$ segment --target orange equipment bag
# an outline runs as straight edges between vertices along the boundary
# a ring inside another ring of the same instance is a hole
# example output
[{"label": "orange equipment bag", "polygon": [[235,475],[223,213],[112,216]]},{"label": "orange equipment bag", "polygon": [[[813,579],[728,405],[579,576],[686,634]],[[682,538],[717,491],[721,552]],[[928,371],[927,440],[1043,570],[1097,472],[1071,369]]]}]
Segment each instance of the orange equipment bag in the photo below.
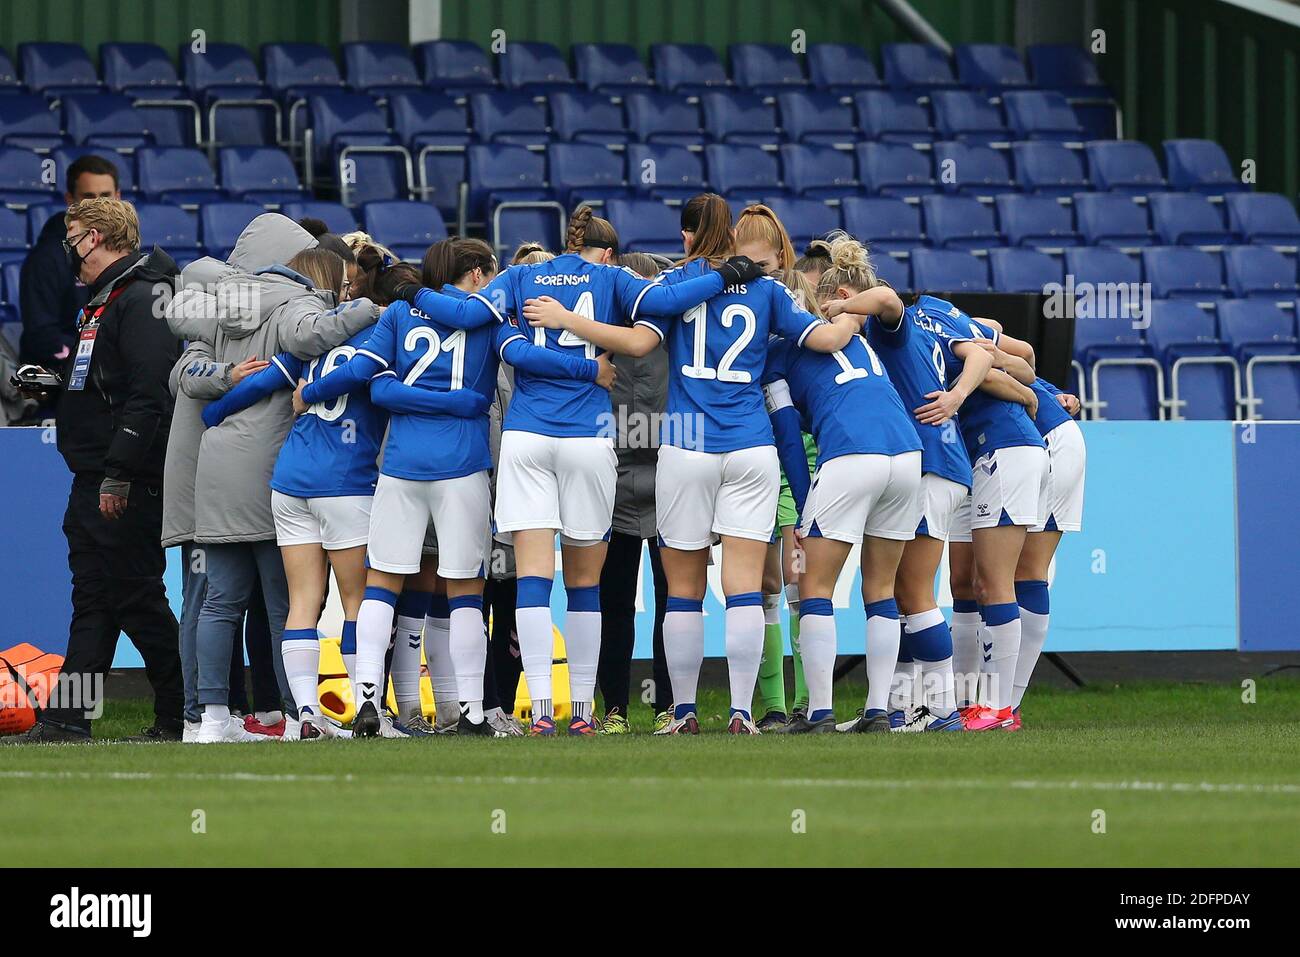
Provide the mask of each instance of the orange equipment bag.
[{"label": "orange equipment bag", "polygon": [[44,652],[30,643],[22,643],[0,652],[0,735],[22,734],[34,726],[35,720],[34,702],[42,708],[48,701],[50,693],[64,662],[64,656]]}]

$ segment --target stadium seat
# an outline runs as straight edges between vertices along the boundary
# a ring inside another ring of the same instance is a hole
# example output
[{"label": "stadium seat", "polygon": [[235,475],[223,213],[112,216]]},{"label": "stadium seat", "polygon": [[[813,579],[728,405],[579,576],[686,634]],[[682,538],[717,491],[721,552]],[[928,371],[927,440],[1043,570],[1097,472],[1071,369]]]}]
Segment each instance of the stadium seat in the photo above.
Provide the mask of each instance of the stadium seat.
[{"label": "stadium seat", "polygon": [[1176,190],[1188,190],[1213,195],[1218,195],[1250,189],[1239,178],[1222,147],[1213,141],[1198,139],[1177,139],[1164,141],[1165,160],[1170,187]]},{"label": "stadium seat", "polygon": [[779,193],[783,188],[776,154],[753,147],[738,146],[734,147],[714,144],[706,147],[704,152],[708,168],[708,180],[714,190],[732,202],[759,202],[763,197]]},{"label": "stadium seat", "polygon": [[309,217],[320,219],[326,223],[330,231],[341,235],[356,230],[358,226],[357,218],[351,210],[339,203],[310,200],[305,200],[285,204],[279,212],[296,221]]},{"label": "stadium seat", "polygon": [[136,151],[138,187],[149,201],[194,206],[203,203],[220,201],[226,198],[218,186],[214,172],[203,152],[196,149],[147,147]]},{"label": "stadium seat", "polygon": [[544,106],[524,92],[492,92],[473,93],[469,98],[473,128],[482,141],[521,145],[540,145],[550,142],[551,135]]},{"label": "stadium seat", "polygon": [[891,88],[923,91],[959,85],[948,58],[940,48],[929,44],[913,43],[885,43],[880,46],[885,83]]},{"label": "stadium seat", "polygon": [[1047,254],[1036,250],[1017,248],[995,248],[989,250],[988,256],[993,289],[998,292],[1043,294],[1049,284],[1063,285],[1064,273],[1061,261]]},{"label": "stadium seat", "polygon": [[[558,204],[546,180],[544,155],[520,146],[504,144],[477,144],[469,147],[467,155],[468,185],[468,215],[474,219],[491,223],[490,234],[499,251],[530,239],[551,247],[559,241],[565,210]],[[504,202],[529,204],[497,211],[497,207]]]},{"label": "stadium seat", "polygon": [[934,192],[935,186],[929,159],[924,153],[902,144],[868,142],[859,144],[856,148],[859,178],[868,191],[875,194],[899,196],[920,196]]},{"label": "stadium seat", "polygon": [[495,87],[497,83],[489,60],[484,50],[474,42],[461,40],[434,40],[419,43],[414,46],[413,52],[426,86],[454,95]]},{"label": "stadium seat", "polygon": [[1010,89],[1029,86],[1029,82],[1024,65],[1015,49],[1009,46],[997,44],[967,43],[954,46],[954,57],[960,82],[970,88],[995,93]]},{"label": "stadium seat", "polygon": [[688,95],[697,95],[710,89],[730,85],[726,72],[713,47],[705,44],[656,43],[651,45],[650,50],[654,71],[655,82],[661,90]]},{"label": "stadium seat", "polygon": [[1155,298],[1193,298],[1201,300],[1218,298],[1224,294],[1221,261],[1219,256],[1194,248],[1159,246],[1141,250],[1144,274]]},{"label": "stadium seat", "polygon": [[130,98],[120,94],[69,94],[61,98],[65,130],[75,145],[100,146],[112,149],[133,150],[146,145],[153,145],[153,139],[142,117],[138,115]]},{"label": "stadium seat", "polygon": [[766,203],[786,227],[796,248],[802,248],[813,239],[823,237],[829,233],[840,228],[842,224],[838,209],[817,200],[805,197],[770,196],[766,198]]},{"label": "stadium seat", "polygon": [[[1138,290],[1142,281],[1141,265],[1137,259],[1113,247],[1083,247],[1068,247],[1063,251],[1066,273],[1073,277],[1075,286],[1079,288],[1086,286],[1093,290],[1089,294],[1095,297],[1102,294],[1098,287],[1125,287],[1129,290]],[[1127,294],[1119,301],[1109,292],[1104,294],[1108,303],[1117,303],[1117,309],[1101,308],[1105,303],[1095,301],[1091,309],[1092,315],[1111,318],[1131,316],[1132,295]]]},{"label": "stadium seat", "polygon": [[187,93],[166,51],[155,44],[134,42],[108,42],[99,45],[99,56],[105,84],[110,91],[140,98],[167,98]]},{"label": "stadium seat", "polygon": [[95,92],[103,88],[94,66],[85,49],[80,44],[61,42],[25,42],[18,45],[18,54],[24,83],[31,91],[53,97],[73,92]]},{"label": "stadium seat", "polygon": [[362,228],[404,260],[413,261],[421,260],[429,246],[448,237],[446,227],[437,209],[428,204],[411,201],[379,201],[363,204],[362,209]]},{"label": "stadium seat", "polygon": [[1300,243],[1300,220],[1290,200],[1280,194],[1239,192],[1224,196],[1224,205],[1227,211],[1229,228],[1244,237],[1249,243],[1288,246],[1293,247]]},{"label": "stadium seat", "polygon": [[713,141],[741,145],[763,145],[776,144],[780,139],[775,106],[754,93],[742,91],[714,91],[702,94],[700,98],[704,128]]},{"label": "stadium seat", "polygon": [[1126,195],[1111,193],[1079,193],[1074,196],[1074,208],[1079,231],[1087,244],[1126,247],[1130,248],[1151,245],[1155,242],[1150,229],[1147,210]]},{"label": "stadium seat", "polygon": [[788,190],[801,196],[820,199],[836,199],[855,194],[861,190],[856,176],[853,152],[823,145],[787,144],[780,148],[784,184]]},{"label": "stadium seat", "polygon": [[627,93],[648,89],[652,83],[648,72],[635,47],[629,44],[611,43],[577,43],[572,46],[577,81],[588,90],[606,95],[622,96]]},{"label": "stadium seat", "polygon": [[1051,197],[1034,195],[1003,194],[996,197],[995,203],[1001,230],[1009,245],[1056,248],[1077,245],[1081,239],[1075,229],[1069,208]]},{"label": "stadium seat", "polygon": [[552,127],[555,138],[565,141],[601,144],[624,144],[630,139],[621,107],[610,100],[606,95],[580,90],[553,92],[548,98]]},{"label": "stadium seat", "polygon": [[1012,177],[1006,152],[984,145],[959,142],[940,142],[933,145],[934,161],[940,188],[946,192],[982,196],[990,196],[1017,191],[1017,185]]},{"label": "stadium seat", "polygon": [[25,88],[19,78],[17,69],[12,59],[4,49],[0,47],[0,94],[8,95],[8,94],[24,92]]},{"label": "stadium seat", "polygon": [[1218,315],[1221,334],[1233,354],[1245,367],[1245,390],[1248,413],[1252,418],[1270,420],[1300,420],[1300,359],[1294,318],[1281,310],[1274,304],[1257,300],[1229,300],[1218,304]]},{"label": "stadium seat", "polygon": [[[49,182],[46,176],[45,159],[32,150],[8,146],[0,148],[0,204],[23,207],[59,200],[61,194],[55,189],[55,183]],[[55,162],[55,173],[59,186],[67,182]]]},{"label": "stadium seat", "polygon": [[866,90],[855,94],[854,101],[859,126],[867,138],[886,142],[903,143],[932,142],[936,137],[927,108],[918,101],[913,93],[881,90]]},{"label": "stadium seat", "polygon": [[606,204],[605,214],[618,233],[621,246],[627,250],[670,255],[681,255],[683,248],[678,211],[655,200],[611,200]]},{"label": "stadium seat", "polygon": [[1008,123],[1018,139],[1072,141],[1081,141],[1085,139],[1083,129],[1070,105],[1062,95],[1056,92],[1039,90],[1007,92],[1003,97]]},{"label": "stadium seat", "polygon": [[310,95],[307,100],[311,121],[312,156],[317,170],[328,171],[329,177],[338,179],[344,162],[352,164],[338,184],[344,205],[356,205],[369,201],[383,199],[406,199],[413,185],[410,181],[411,164],[409,151],[398,143],[389,129],[387,118],[368,95],[349,92],[324,92]]},{"label": "stadium seat", "polygon": [[913,290],[926,293],[989,292],[989,281],[987,265],[983,260],[966,252],[940,249],[918,248],[910,254]]},{"label": "stadium seat", "polygon": [[816,43],[807,48],[807,59],[810,81],[815,88],[842,95],[853,93],[860,89],[881,87],[882,83],[874,63],[866,50],[856,44]]},{"label": "stadium seat", "polygon": [[203,204],[198,211],[201,238],[208,255],[223,260],[228,258],[241,233],[253,219],[266,211],[261,205],[247,202],[213,202]]},{"label": "stadium seat", "polygon": [[310,43],[266,43],[261,48],[266,84],[277,94],[290,99],[298,99],[316,93],[342,89],[344,85],[338,67],[329,51],[323,45]]},{"label": "stadium seat", "polygon": [[9,94],[0,97],[0,145],[46,151],[69,144],[67,139],[62,133],[58,116],[51,110],[43,97],[29,94]]},{"label": "stadium seat", "polygon": [[0,330],[0,337],[6,338],[16,351],[20,350],[22,326],[19,311],[22,262],[15,261],[0,264]]},{"label": "stadium seat", "polygon": [[37,240],[49,219],[55,216],[62,216],[67,210],[66,204],[61,201],[56,203],[45,203],[29,205],[26,210],[28,227],[28,235],[32,243]]},{"label": "stadium seat", "polygon": [[268,147],[233,147],[220,149],[218,157],[218,167],[222,188],[234,198],[267,206],[276,206],[305,199],[305,192],[300,184],[297,172],[288,154],[282,150]]},{"label": "stadium seat", "polygon": [[1166,377],[1171,416],[1176,419],[1203,420],[1231,420],[1237,418],[1241,385],[1239,368],[1235,360],[1226,354],[1224,344],[1217,335],[1215,317],[1192,302],[1185,300],[1162,300],[1151,303],[1150,322],[1145,334],[1155,358],[1162,363]]},{"label": "stadium seat", "polygon": [[1268,299],[1275,301],[1294,301],[1300,292],[1297,282],[1297,270],[1295,258],[1284,255],[1270,248],[1258,246],[1233,246],[1222,250],[1228,287],[1235,297]]},{"label": "stadium seat", "polygon": [[0,207],[0,263],[20,262],[26,257],[28,249],[27,220],[24,213],[4,207]]},{"label": "stadium seat", "polygon": [[532,95],[542,94],[560,88],[572,87],[574,82],[566,61],[556,46],[550,43],[533,41],[518,41],[511,39],[499,57],[499,75],[503,86]]},{"label": "stadium seat", "polygon": [[1085,146],[1088,163],[1096,189],[1142,195],[1167,189],[1165,179],[1154,154],[1146,144],[1138,141],[1102,141],[1089,141]]},{"label": "stadium seat", "polygon": [[888,255],[873,257],[872,264],[877,276],[885,281],[895,290],[901,292],[911,291],[913,287],[911,275],[911,268],[908,261]]},{"label": "stadium seat", "polygon": [[1161,242],[1170,245],[1223,245],[1237,241],[1236,235],[1225,228],[1222,213],[1203,196],[1191,193],[1164,192],[1151,194],[1147,199],[1154,229]]},{"label": "stadium seat", "polygon": [[1004,240],[997,228],[992,207],[984,205],[974,198],[939,194],[921,197],[921,205],[924,213],[926,234],[931,244],[939,248],[968,250],[989,248],[1004,245]]},{"label": "stadium seat", "polygon": [[1132,317],[1096,316],[1084,310],[1075,315],[1074,358],[1089,370],[1089,418],[1116,420],[1155,420],[1161,417],[1164,404],[1164,370],[1153,356]]},{"label": "stadium seat", "polygon": [[998,108],[987,99],[984,94],[962,90],[941,90],[932,93],[931,100],[937,130],[942,138],[983,144],[1008,141],[1011,137]]},{"label": "stadium seat", "polygon": [[777,96],[781,127],[787,139],[796,142],[832,144],[850,144],[856,140],[856,122],[852,105],[842,101],[838,95],[820,91],[786,91]]},{"label": "stadium seat", "polygon": [[551,186],[567,209],[574,210],[581,202],[602,203],[611,198],[623,198],[632,195],[624,176],[624,157],[601,146],[589,143],[553,143],[548,149],[549,178]]},{"label": "stadium seat", "polygon": [[699,108],[684,97],[665,93],[633,93],[624,98],[628,126],[638,141],[665,143],[684,146],[701,145],[707,140],[700,126]]},{"label": "stadium seat", "polygon": [[247,49],[237,44],[227,43],[209,43],[203,52],[195,50],[190,43],[180,45],[179,59],[185,86],[197,93],[211,93],[219,97],[245,98],[260,95],[264,90],[264,84],[255,62]]},{"label": "stadium seat", "polygon": [[1072,97],[1108,97],[1110,92],[1100,77],[1092,57],[1082,47],[1072,44],[1035,44],[1027,47],[1026,56],[1032,80],[1036,86],[1057,91]]},{"label": "stadium seat", "polygon": [[466,105],[443,92],[399,92],[389,96],[389,108],[397,138],[412,153],[421,198],[435,204],[446,216],[458,206],[460,185],[465,179],[464,151],[471,139]]},{"label": "stadium seat", "polygon": [[844,229],[854,236],[867,240],[873,253],[903,252],[925,244],[925,239],[919,206],[894,197],[868,197],[852,196],[844,199],[840,205]]},{"label": "stadium seat", "polygon": [[763,96],[774,96],[789,89],[806,86],[808,82],[797,57],[788,44],[734,43],[727,48],[733,82],[738,86]]},{"label": "stadium seat", "polygon": [[1012,146],[1017,181],[1026,191],[1053,196],[1072,196],[1076,191],[1091,189],[1091,184],[1088,178],[1080,155],[1056,142],[1016,142]]},{"label": "stadium seat", "polygon": [[684,201],[705,190],[706,177],[701,154],[680,146],[656,144],[629,144],[626,153],[628,184],[639,198],[651,197],[658,200]]},{"label": "stadium seat", "polygon": [[148,202],[139,204],[136,208],[140,223],[142,247],[147,249],[154,245],[161,247],[179,262],[183,260],[192,260],[204,255],[199,239],[197,215],[173,204]]},{"label": "stadium seat", "polygon": [[376,96],[386,96],[392,93],[421,88],[422,83],[410,52],[405,45],[393,43],[369,42],[348,42],[341,45],[346,79],[347,84],[354,89]]}]

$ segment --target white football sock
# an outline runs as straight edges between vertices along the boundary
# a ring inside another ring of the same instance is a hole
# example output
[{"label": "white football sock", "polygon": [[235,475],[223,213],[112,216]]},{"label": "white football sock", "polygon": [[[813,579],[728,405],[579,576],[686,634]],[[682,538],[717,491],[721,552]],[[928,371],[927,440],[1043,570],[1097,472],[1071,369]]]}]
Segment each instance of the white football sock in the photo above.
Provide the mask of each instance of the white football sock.
[{"label": "white football sock", "polygon": [[1013,602],[984,606],[982,611],[985,621],[982,641],[990,647],[984,670],[988,676],[987,704],[996,711],[1010,707],[1014,696],[1015,675],[1021,640],[1021,622],[1019,606]]},{"label": "white football sock", "polygon": [[832,690],[837,644],[837,635],[831,599],[808,598],[801,600],[799,622],[800,644],[805,682],[808,690],[808,713],[810,719],[817,720],[834,707]]},{"label": "white football sock", "polygon": [[299,717],[318,716],[322,713],[319,698],[319,671],[320,649],[319,637],[315,628],[302,629],[286,629],[283,634],[281,653],[285,672],[292,696],[299,709]]},{"label": "white football sock", "polygon": [[675,705],[695,707],[700,669],[703,661],[704,633],[702,601],[669,596],[663,627],[664,653],[673,693]]},{"label": "white football sock", "polygon": [[575,716],[589,721],[595,692],[600,651],[602,621],[599,585],[582,588],[566,588],[568,604],[565,621],[565,639],[569,670],[571,695]]},{"label": "white football sock", "polygon": [[482,723],[483,717],[484,679],[487,650],[486,632],[482,614],[482,596],[472,595],[451,599],[450,624],[450,653],[455,677],[456,695],[461,713],[466,715],[473,724]]},{"label": "white football sock", "polygon": [[552,667],[554,651],[553,624],[550,605],[551,579],[537,576],[525,576],[517,580],[516,624],[523,668],[532,702],[532,718],[534,722],[544,717],[552,717]]},{"label": "white football sock", "polygon": [[951,621],[951,633],[953,646],[952,667],[955,683],[955,696],[959,709],[976,703],[978,681],[981,670],[982,655],[980,645],[980,617],[977,609],[965,607],[975,602],[956,600]]},{"label": "white football sock", "polygon": [[868,680],[868,692],[865,706],[867,711],[886,711],[895,666],[897,661],[901,639],[901,626],[895,601],[891,598],[871,603],[865,607],[866,623],[866,669]]},{"label": "white football sock", "polygon": [[1015,686],[1012,706],[1019,708],[1044,646],[1048,631],[1050,615],[1031,612],[1022,607],[1020,612],[1021,626],[1021,637],[1015,673]]},{"label": "white football sock", "polygon": [[389,590],[377,587],[367,587],[357,620],[356,705],[358,712],[365,703],[372,703],[377,711],[382,711],[384,704],[384,668],[386,655],[390,640],[397,596]]},{"label": "white football sock", "polygon": [[[423,613],[418,617],[398,614],[396,618],[396,630],[393,642],[393,654],[391,659],[390,674],[400,721],[406,721],[422,714],[420,691],[420,654],[422,643],[421,637],[426,618]],[[399,604],[406,600],[404,594],[399,600]]]}]

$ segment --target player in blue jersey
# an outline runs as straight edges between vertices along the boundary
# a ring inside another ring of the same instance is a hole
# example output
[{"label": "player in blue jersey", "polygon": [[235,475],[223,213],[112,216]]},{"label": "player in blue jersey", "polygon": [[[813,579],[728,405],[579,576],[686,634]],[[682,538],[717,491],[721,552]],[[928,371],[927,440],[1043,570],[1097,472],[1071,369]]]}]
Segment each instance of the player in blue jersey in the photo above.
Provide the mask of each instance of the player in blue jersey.
[{"label": "player in blue jersey", "polygon": [[[721,535],[723,588],[726,596],[726,642],[731,692],[731,734],[758,734],[750,712],[763,645],[764,619],[760,592],[765,556],[773,529],[780,471],[760,381],[765,367],[769,330],[815,351],[834,352],[844,347],[860,327],[850,319],[830,325],[800,307],[788,288],[755,269],[729,284],[721,294],[679,314],[652,319],[649,295],[639,305],[632,330],[594,322],[551,299],[537,300],[524,309],[533,325],[566,330],[602,348],[629,355],[644,355],[668,340],[671,375],[656,476],[657,521],[669,594],[664,626],[665,653],[675,696],[674,717],[662,733],[698,733],[695,699],[703,653],[703,599],[710,546]],[[685,264],[661,274],[655,282],[664,289],[684,288],[724,266],[735,251],[730,209],[720,196],[702,193],[683,206],[682,228],[687,257]]]}]

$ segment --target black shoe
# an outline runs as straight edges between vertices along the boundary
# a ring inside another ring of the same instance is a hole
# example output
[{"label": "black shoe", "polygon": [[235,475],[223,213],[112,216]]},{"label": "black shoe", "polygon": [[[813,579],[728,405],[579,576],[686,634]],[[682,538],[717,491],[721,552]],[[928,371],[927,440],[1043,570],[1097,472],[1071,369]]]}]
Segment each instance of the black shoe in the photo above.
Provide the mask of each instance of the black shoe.
[{"label": "black shoe", "polygon": [[805,714],[797,714],[783,726],[775,729],[776,733],[785,734],[814,734],[835,733],[836,723],[833,714],[816,721],[810,721]]},{"label": "black shoe", "polygon": [[183,734],[183,729],[160,724],[156,721],[155,724],[142,730],[140,734],[124,738],[123,741],[129,743],[181,742]]},{"label": "black shoe", "polygon": [[471,722],[466,713],[461,713],[455,732],[456,736],[475,736],[496,737],[503,736],[493,728],[485,719],[478,723]]},{"label": "black shoe", "polygon": [[38,720],[32,728],[20,735],[0,737],[0,745],[61,744],[85,744],[93,741],[90,733],[51,722]]},{"label": "black shoe", "polygon": [[767,733],[771,731],[780,731],[788,722],[786,714],[780,711],[769,711],[757,722],[757,726],[760,732]]},{"label": "black shoe", "polygon": [[381,729],[381,723],[380,716],[373,702],[367,701],[361,705],[353,721],[352,729],[354,737],[369,738],[379,737]]},{"label": "black shoe", "polygon": [[872,716],[862,715],[850,730],[851,733],[887,733],[891,730],[888,715],[881,713]]}]

